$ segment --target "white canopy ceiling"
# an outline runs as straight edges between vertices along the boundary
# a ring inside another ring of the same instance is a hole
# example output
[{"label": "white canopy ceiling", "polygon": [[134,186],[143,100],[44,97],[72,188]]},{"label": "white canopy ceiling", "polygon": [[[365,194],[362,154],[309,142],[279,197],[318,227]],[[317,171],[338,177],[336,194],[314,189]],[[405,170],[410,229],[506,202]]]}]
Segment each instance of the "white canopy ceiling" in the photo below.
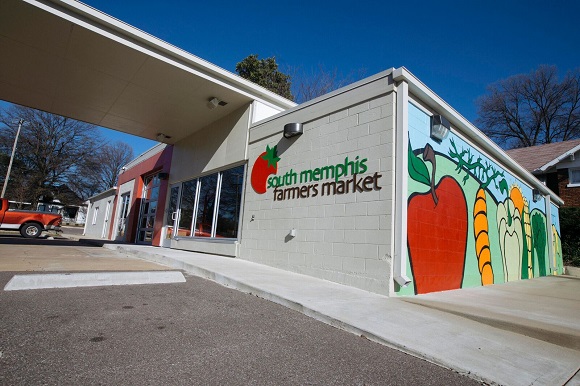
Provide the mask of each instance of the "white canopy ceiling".
[{"label": "white canopy ceiling", "polygon": [[[296,104],[269,91],[83,4],[75,1],[1,0],[0,8],[0,99],[58,114],[149,139],[156,139],[157,132],[172,136],[168,143],[173,143],[257,99],[281,111]],[[207,103],[214,96],[228,104],[209,110]]]}]

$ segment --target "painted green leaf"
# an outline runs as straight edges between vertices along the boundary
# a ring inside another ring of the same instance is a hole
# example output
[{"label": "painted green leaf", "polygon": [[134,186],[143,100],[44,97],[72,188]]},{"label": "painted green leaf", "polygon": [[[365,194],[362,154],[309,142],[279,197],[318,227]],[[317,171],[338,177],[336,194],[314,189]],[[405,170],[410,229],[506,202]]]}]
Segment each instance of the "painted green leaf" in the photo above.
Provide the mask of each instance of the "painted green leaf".
[{"label": "painted green leaf", "polygon": [[540,276],[546,276],[546,253],[547,235],[544,215],[540,212],[536,212],[535,209],[531,217],[532,235],[533,240],[532,243],[535,253],[536,258],[538,262]]},{"label": "painted green leaf", "polygon": [[424,162],[418,157],[414,154],[410,143],[409,142],[408,151],[408,166],[409,176],[414,180],[423,184],[430,185],[429,172]]},{"label": "painted green leaf", "polygon": [[509,188],[507,183],[505,179],[502,179],[499,183],[499,188],[501,193],[508,194]]}]

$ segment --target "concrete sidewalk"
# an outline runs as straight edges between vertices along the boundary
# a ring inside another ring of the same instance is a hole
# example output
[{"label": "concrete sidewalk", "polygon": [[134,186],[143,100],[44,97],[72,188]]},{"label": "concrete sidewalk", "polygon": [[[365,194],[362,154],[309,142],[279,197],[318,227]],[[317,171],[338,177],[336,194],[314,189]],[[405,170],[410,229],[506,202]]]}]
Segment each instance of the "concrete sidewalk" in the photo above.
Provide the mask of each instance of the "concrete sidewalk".
[{"label": "concrete sidewalk", "polygon": [[580,365],[580,279],[570,277],[547,277],[493,286],[438,293],[408,298],[390,298],[323,280],[281,270],[239,259],[146,246],[105,244],[104,247],[166,265],[278,303],[303,313],[321,321],[452,369],[492,384],[520,385],[580,385],[578,373]]}]

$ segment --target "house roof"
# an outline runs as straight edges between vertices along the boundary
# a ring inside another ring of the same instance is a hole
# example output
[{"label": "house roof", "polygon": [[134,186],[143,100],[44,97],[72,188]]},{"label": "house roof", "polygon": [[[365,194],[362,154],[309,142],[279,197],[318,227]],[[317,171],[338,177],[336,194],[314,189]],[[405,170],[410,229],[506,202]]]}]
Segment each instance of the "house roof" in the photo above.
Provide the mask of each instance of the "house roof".
[{"label": "house roof", "polygon": [[544,172],[561,161],[572,155],[580,150],[580,139],[578,139],[535,146],[513,149],[507,151],[508,155],[515,160],[526,169],[531,172]]}]

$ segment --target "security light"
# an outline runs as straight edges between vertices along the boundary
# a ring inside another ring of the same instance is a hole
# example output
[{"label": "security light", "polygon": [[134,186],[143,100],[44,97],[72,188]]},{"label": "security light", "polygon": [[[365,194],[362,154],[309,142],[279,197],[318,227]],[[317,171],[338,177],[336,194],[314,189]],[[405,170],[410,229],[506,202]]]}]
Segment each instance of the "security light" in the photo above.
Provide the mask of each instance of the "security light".
[{"label": "security light", "polygon": [[218,98],[214,97],[207,102],[207,107],[211,110],[215,109],[218,105],[220,101],[219,100]]},{"label": "security light", "polygon": [[163,133],[157,133],[156,138],[158,142],[163,142],[171,138],[171,136],[166,135]]},{"label": "security light", "polygon": [[216,97],[212,97],[208,100],[207,105],[207,107],[211,110],[212,110],[219,106],[226,106],[228,103]]},{"label": "security light", "polygon": [[430,136],[436,140],[441,141],[446,138],[450,130],[450,122],[444,117],[440,115],[433,115],[431,118],[431,131]]},{"label": "security light", "polygon": [[301,123],[289,123],[284,126],[284,134],[283,134],[285,138],[291,138],[295,136],[298,136],[303,134],[303,127]]},{"label": "security light", "polygon": [[540,201],[542,197],[542,196],[539,190],[537,189],[533,189],[532,194],[533,192],[533,201],[536,202]]}]

